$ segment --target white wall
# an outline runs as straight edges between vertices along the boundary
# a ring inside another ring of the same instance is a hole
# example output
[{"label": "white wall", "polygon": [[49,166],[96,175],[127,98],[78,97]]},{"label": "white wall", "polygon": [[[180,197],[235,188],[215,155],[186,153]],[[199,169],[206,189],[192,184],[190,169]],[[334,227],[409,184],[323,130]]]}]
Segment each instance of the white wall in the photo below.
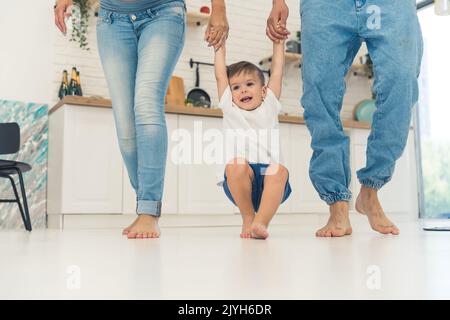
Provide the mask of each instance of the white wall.
[{"label": "white wall", "polygon": [[[229,40],[227,44],[228,56],[228,64],[241,60],[247,60],[256,64],[264,57],[271,55],[272,44],[265,34],[266,19],[271,9],[271,1],[251,0],[244,1],[227,0],[227,12],[230,28]],[[83,89],[86,96],[95,95],[109,97],[96,46],[95,19],[91,19],[89,36],[90,52],[83,51],[78,48],[77,44],[70,42],[60,34],[56,34],[56,41],[54,46],[56,54],[54,68],[53,86],[55,93],[59,85],[62,69],[70,69],[74,64],[81,72]],[[175,70],[174,74],[184,78],[186,91],[195,86],[195,70],[190,68],[188,62],[190,58],[201,61],[208,62],[213,62],[213,50],[207,47],[203,39],[204,32],[206,27],[187,27],[186,44]],[[299,101],[302,91],[299,68],[290,67],[286,71],[282,99],[284,112],[291,114],[301,114],[302,110],[299,106]],[[350,77],[349,82],[349,89],[345,99],[342,117],[350,118],[353,107],[357,102],[370,96],[370,92],[367,79],[359,77]],[[209,92],[213,100],[213,104],[217,104],[217,96],[215,82],[212,67],[200,66],[200,73],[201,86]],[[299,0],[287,0],[290,10],[290,17],[288,21],[288,28],[293,32],[300,29],[299,8]],[[210,0],[186,0],[188,11],[198,11],[202,5],[210,5]]]},{"label": "white wall", "polygon": [[54,85],[52,81],[54,74],[54,65],[53,28],[54,24],[53,15],[53,8],[54,0],[0,0],[0,99],[16,100],[29,102],[46,103],[51,103],[53,99]]},{"label": "white wall", "polygon": [[[77,43],[69,42],[69,36],[65,37],[58,32],[53,20],[53,0],[0,0],[0,33],[3,45],[0,51],[0,99],[10,99],[48,103],[53,106],[57,101],[57,94],[63,69],[70,70],[73,65],[80,70],[84,96],[98,95],[108,99],[109,95],[97,51],[95,29],[95,16],[91,16],[88,40],[91,51],[80,50]],[[271,54],[272,44],[265,34],[266,20],[271,8],[271,1],[251,0],[244,1],[228,0],[227,3],[230,32],[228,44],[228,63],[245,60],[257,63],[263,58]],[[203,39],[205,27],[188,27],[185,46],[174,73],[184,78],[186,91],[194,86],[194,69],[190,69],[188,62],[191,57],[195,60],[213,62],[213,51],[205,46]],[[299,102],[302,87],[298,68],[291,67],[286,70],[282,99],[284,112],[298,115],[302,113]],[[352,109],[357,102],[370,96],[370,92],[367,79],[360,77],[349,78],[348,93],[345,98],[342,117],[350,119]],[[209,92],[213,99],[213,104],[218,104],[212,67],[201,66],[200,72],[201,86]],[[287,0],[290,10],[288,25],[293,34],[300,28],[298,0]],[[188,10],[198,11],[201,5],[210,5],[210,0],[187,0]]]}]

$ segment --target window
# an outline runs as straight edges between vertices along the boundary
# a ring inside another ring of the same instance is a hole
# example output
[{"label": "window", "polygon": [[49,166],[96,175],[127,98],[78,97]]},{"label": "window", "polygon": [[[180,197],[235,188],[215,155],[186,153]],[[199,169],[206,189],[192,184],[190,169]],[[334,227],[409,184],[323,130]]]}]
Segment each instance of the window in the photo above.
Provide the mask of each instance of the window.
[{"label": "window", "polygon": [[450,218],[450,89],[449,85],[450,71],[450,43],[448,39],[450,35],[450,16],[436,16],[432,5],[418,12],[424,40],[424,54],[422,62],[421,76],[419,80],[420,94],[417,110],[416,124],[417,148],[419,159],[420,214],[421,218]]}]

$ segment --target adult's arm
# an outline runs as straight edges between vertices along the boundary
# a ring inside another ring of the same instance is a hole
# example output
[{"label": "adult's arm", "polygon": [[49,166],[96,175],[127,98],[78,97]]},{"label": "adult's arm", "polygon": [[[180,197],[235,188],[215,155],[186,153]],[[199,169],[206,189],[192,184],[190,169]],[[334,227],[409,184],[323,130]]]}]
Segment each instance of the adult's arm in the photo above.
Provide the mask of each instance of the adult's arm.
[{"label": "adult's arm", "polygon": [[272,41],[276,42],[287,39],[289,32],[286,28],[287,19],[289,14],[289,9],[284,0],[273,0],[273,4],[272,9],[269,16],[267,20],[266,34]]},{"label": "adult's arm", "polygon": [[226,6],[224,0],[211,0],[212,10],[208,25],[206,30],[204,39],[208,42],[208,47],[212,46],[218,50],[225,42],[228,37],[229,26],[226,15]]}]

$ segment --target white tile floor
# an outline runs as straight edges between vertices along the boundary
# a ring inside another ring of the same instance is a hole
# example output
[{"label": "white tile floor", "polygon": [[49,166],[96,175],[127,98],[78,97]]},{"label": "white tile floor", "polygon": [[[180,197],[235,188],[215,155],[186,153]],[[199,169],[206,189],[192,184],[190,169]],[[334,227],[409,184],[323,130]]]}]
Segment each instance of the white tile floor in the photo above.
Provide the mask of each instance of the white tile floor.
[{"label": "white tile floor", "polygon": [[286,225],[274,225],[271,229],[271,237],[267,240],[240,240],[238,227],[192,228],[163,228],[162,238],[157,240],[128,240],[120,235],[120,230],[36,230],[30,234],[20,231],[0,231],[0,299],[13,299],[17,298],[96,299],[275,299],[334,298],[343,299],[450,298],[450,232],[427,233],[421,230],[421,222],[404,219],[398,223],[402,233],[399,237],[379,235],[370,230],[364,217],[352,216],[354,233],[351,237],[336,239],[320,239],[313,236],[315,230],[327,217],[318,216],[317,223],[296,218]]}]

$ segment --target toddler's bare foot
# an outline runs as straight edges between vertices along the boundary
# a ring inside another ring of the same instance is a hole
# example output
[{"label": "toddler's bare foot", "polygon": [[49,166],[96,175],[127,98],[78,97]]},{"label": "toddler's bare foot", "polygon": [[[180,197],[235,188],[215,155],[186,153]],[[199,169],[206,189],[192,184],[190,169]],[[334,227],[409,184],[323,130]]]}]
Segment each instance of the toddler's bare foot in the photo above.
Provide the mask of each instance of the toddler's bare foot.
[{"label": "toddler's bare foot", "polygon": [[351,234],[352,230],[349,218],[349,209],[348,202],[344,201],[338,201],[330,206],[330,216],[327,224],[316,232],[316,237],[340,237]]},{"label": "toddler's bare foot", "polygon": [[251,226],[251,237],[255,239],[265,239],[269,237],[269,234],[267,229],[267,225],[264,224],[257,221],[254,221],[252,225]]},{"label": "toddler's bare foot", "polygon": [[158,224],[158,217],[148,215],[141,214],[137,218],[133,224],[129,227],[123,231],[127,230],[126,236],[130,239],[153,238],[159,238],[160,234],[160,230]]},{"label": "toddler's bare foot", "polygon": [[240,235],[241,238],[251,238],[251,227],[254,220],[255,215],[253,214],[251,215],[242,215],[243,223],[242,227],[242,231]]},{"label": "toddler's bare foot", "polygon": [[370,224],[373,230],[377,231],[384,234],[390,234],[399,235],[399,229],[387,218],[379,201],[376,190],[362,186],[359,194],[356,201],[355,207],[358,212],[367,216]]}]

